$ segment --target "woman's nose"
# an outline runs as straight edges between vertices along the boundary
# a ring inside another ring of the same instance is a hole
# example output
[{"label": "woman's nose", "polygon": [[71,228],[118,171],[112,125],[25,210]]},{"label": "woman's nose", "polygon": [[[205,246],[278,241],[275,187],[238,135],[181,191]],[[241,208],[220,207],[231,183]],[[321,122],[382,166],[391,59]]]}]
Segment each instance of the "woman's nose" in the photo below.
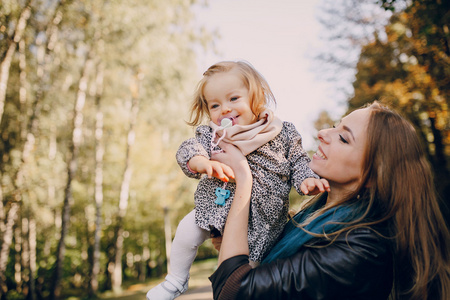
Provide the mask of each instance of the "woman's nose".
[{"label": "woman's nose", "polygon": [[330,129],[323,129],[318,132],[318,137],[319,141],[323,142],[324,143],[329,143],[330,141],[329,130],[332,130]]}]

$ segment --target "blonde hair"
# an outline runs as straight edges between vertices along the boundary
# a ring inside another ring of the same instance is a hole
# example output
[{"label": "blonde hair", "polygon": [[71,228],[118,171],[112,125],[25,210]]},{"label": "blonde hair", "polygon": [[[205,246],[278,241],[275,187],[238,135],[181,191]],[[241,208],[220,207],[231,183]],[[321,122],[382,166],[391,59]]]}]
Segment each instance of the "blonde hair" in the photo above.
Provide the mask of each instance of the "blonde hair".
[{"label": "blonde hair", "polygon": [[[388,221],[390,225],[390,235],[395,240],[394,257],[394,287],[392,297],[397,300],[406,296],[410,299],[430,299],[428,294],[437,293],[442,300],[450,299],[450,234],[439,206],[435,190],[431,168],[421,145],[417,134],[411,123],[397,113],[375,102],[367,106],[370,110],[370,118],[367,130],[367,141],[363,161],[363,170],[362,179],[358,188],[350,195],[333,206],[337,206],[349,201],[366,201],[367,208],[361,217],[345,225],[349,226],[329,235],[335,238],[342,232],[348,232],[356,228],[369,226]],[[381,210],[378,219],[365,220],[374,209]],[[358,200],[357,195],[366,195]]]},{"label": "blonde hair", "polygon": [[249,91],[250,106],[253,113],[257,118],[271,103],[276,104],[276,101],[270,88],[269,85],[262,75],[250,64],[244,61],[222,61],[211,66],[203,73],[203,77],[198,84],[194,96],[190,110],[190,119],[187,123],[192,126],[198,125],[203,121],[205,117],[209,117],[209,112],[206,100],[204,97],[203,90],[209,78],[215,74],[237,70],[239,73],[244,84]]}]

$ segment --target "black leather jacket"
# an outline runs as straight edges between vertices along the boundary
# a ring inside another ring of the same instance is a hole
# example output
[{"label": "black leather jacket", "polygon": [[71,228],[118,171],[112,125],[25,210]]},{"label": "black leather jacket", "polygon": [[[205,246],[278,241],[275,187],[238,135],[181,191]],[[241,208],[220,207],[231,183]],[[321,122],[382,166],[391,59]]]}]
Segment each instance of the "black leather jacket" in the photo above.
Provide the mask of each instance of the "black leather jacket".
[{"label": "black leather jacket", "polygon": [[361,228],[339,235],[335,242],[328,246],[329,241],[322,238],[316,238],[308,245],[320,246],[324,247],[303,247],[293,256],[270,263],[261,265],[253,269],[248,264],[248,257],[244,255],[233,257],[223,262],[210,278],[213,287],[214,299],[256,299],[260,300],[267,299],[297,299],[301,300],[310,299],[387,299],[392,289],[393,275],[392,247],[390,240],[382,237],[369,228]]}]

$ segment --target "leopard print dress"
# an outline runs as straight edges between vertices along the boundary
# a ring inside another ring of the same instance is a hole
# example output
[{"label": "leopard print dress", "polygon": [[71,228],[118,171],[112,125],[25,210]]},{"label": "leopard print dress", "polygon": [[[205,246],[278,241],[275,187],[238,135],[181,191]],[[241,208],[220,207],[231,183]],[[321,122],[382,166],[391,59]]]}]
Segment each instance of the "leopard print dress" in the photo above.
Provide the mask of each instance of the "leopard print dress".
[{"label": "leopard print dress", "polygon": [[[319,178],[309,167],[310,159],[302,146],[301,137],[292,123],[284,121],[281,132],[273,139],[246,156],[253,176],[253,185],[252,189],[248,231],[249,255],[251,261],[260,262],[271,248],[286,224],[289,205],[289,193],[292,186],[300,193],[300,185],[303,180],[310,177]],[[223,182],[215,178],[209,179],[205,176],[190,171],[187,164],[192,157],[200,155],[210,159],[210,150],[212,130],[209,126],[203,125],[197,127],[195,137],[184,141],[180,146],[176,155],[177,162],[188,177],[200,179],[194,198],[195,202],[195,222],[201,228],[207,230],[215,228],[222,233],[235,191],[235,183],[228,183],[226,187],[231,193],[223,206],[215,204],[215,191],[217,187],[223,187]]]}]

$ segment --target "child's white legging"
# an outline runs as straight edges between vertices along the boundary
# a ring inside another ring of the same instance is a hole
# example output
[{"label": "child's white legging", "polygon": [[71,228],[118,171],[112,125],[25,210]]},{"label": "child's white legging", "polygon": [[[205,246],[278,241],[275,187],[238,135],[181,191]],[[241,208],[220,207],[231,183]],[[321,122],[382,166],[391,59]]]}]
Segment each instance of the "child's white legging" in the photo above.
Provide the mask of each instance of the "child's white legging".
[{"label": "child's white legging", "polygon": [[188,279],[190,268],[196,256],[198,247],[207,239],[210,237],[210,232],[199,227],[195,222],[195,210],[193,210],[183,218],[178,225],[172,245],[170,256],[170,270],[169,274],[181,284],[183,285]]}]

